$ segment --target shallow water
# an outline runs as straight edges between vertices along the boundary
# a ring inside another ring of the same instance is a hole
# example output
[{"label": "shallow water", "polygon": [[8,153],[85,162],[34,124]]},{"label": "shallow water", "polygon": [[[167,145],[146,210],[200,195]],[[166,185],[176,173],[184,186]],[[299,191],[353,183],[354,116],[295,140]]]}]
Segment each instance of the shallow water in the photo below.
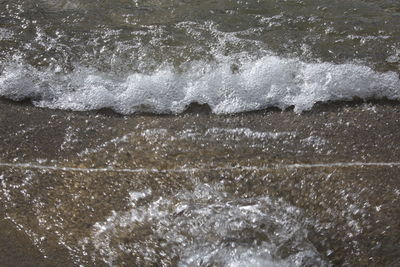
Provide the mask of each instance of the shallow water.
[{"label": "shallow water", "polygon": [[299,115],[292,112],[267,111],[225,116],[202,113],[189,113],[176,116],[124,116],[49,110],[2,100],[0,116],[2,124],[0,128],[0,198],[2,219],[12,224],[5,229],[7,237],[11,227],[18,233],[12,241],[0,242],[0,259],[10,266],[22,266],[20,257],[5,256],[16,250],[19,254],[42,255],[29,258],[31,262],[44,262],[36,266],[133,266],[163,265],[168,266],[314,266],[347,265],[397,266],[400,260],[399,246],[400,186],[399,108],[397,104],[332,105]]},{"label": "shallow water", "polygon": [[[399,109],[400,87],[400,3],[388,0],[258,1],[71,0],[11,1],[0,1],[0,223],[5,229],[0,242],[0,261],[12,266],[133,266],[397,266],[400,262],[400,184]],[[173,113],[178,115],[127,115],[138,112],[157,113]],[[342,103],[355,98],[373,100],[368,103]],[[26,103],[10,102],[4,98],[20,101],[27,99],[41,109]],[[240,111],[263,111],[231,115]],[[290,110],[279,112],[268,107]]]}]

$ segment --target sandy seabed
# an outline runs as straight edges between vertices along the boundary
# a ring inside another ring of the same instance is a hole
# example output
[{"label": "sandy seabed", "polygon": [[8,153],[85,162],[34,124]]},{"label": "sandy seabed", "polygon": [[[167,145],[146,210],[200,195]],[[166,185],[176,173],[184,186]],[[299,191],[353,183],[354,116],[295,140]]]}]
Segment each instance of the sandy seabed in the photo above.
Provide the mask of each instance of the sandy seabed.
[{"label": "sandy seabed", "polygon": [[[225,192],[237,198],[254,198],[265,196],[281,200],[301,210],[305,218],[314,222],[309,227],[307,237],[324,260],[334,265],[365,266],[398,266],[400,262],[400,104],[388,102],[362,103],[334,103],[321,105],[299,115],[291,111],[269,110],[224,116],[211,114],[203,108],[194,107],[183,115],[141,115],[121,116],[108,111],[76,112],[36,108],[29,104],[12,102],[2,99],[0,103],[0,177],[1,181],[0,200],[0,261],[2,266],[75,266],[79,263],[89,266],[103,266],[107,261],[95,245],[85,248],[89,255],[85,255],[80,242],[91,235],[95,224],[106,220],[112,212],[129,210],[128,195],[132,192],[151,190],[153,197],[162,196],[167,198],[183,190],[191,190],[195,183],[212,184],[223,183]],[[122,266],[131,264],[152,265],[139,256],[117,251],[112,263]],[[117,236],[113,242],[139,240],[145,242],[149,238],[144,230],[140,236]],[[160,255],[160,262],[176,266],[179,259],[172,257],[164,261]],[[282,258],[291,253],[288,247],[278,255]],[[252,243],[260,237],[249,235]]]}]

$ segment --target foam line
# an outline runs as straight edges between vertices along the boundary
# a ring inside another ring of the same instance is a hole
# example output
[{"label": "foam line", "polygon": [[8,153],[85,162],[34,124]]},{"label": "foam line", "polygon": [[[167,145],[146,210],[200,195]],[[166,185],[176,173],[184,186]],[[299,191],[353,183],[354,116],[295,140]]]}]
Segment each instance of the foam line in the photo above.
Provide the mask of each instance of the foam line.
[{"label": "foam line", "polygon": [[242,170],[261,170],[284,169],[298,169],[321,168],[334,168],[357,167],[400,167],[400,162],[336,162],[332,163],[317,163],[303,164],[299,163],[293,164],[273,164],[261,166],[242,166],[230,167],[200,168],[195,167],[193,168],[176,168],[172,169],[140,168],[135,169],[125,168],[81,168],[75,167],[53,166],[39,165],[27,163],[0,163],[0,167],[5,167],[25,169],[34,169],[58,171],[75,172],[85,172],[89,173],[102,172],[129,173],[184,173],[206,171]]},{"label": "foam line", "polygon": [[27,64],[14,62],[6,65],[0,76],[0,95],[15,100],[31,98],[36,106],[80,111],[106,108],[110,108],[119,113],[128,114],[139,112],[166,113],[182,113],[190,103],[208,104],[212,111],[217,114],[226,114],[263,109],[269,107],[277,107],[284,109],[293,106],[295,111],[299,112],[310,109],[315,103],[342,100],[351,100],[355,97],[366,99],[375,99],[387,98],[393,100],[400,100],[400,79],[396,72],[378,72],[367,66],[356,64],[308,63],[295,58],[284,58],[276,56],[266,56],[256,60],[249,58],[243,61],[238,72],[232,72],[232,65],[235,61],[231,58],[213,63],[202,61],[192,64],[182,72],[172,67],[164,67],[151,73],[124,73],[122,78],[78,65],[71,73],[65,74],[55,73],[50,69],[37,69]]}]

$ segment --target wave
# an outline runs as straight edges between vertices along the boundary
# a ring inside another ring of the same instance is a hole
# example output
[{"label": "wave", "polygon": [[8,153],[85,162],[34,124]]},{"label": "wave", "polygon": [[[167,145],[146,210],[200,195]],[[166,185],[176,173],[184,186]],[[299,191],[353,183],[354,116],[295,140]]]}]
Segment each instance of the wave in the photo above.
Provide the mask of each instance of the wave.
[{"label": "wave", "polygon": [[81,111],[110,108],[119,113],[128,114],[139,112],[166,113],[181,113],[192,103],[207,104],[215,114],[224,114],[242,112],[274,107],[282,109],[294,106],[295,113],[310,109],[318,102],[350,100],[356,97],[364,99],[374,98],[400,99],[400,79],[396,72],[378,72],[367,66],[354,63],[339,64],[327,63],[308,63],[296,58],[284,58],[270,55],[257,59],[249,59],[239,62],[227,60],[212,63],[203,61],[193,62],[183,70],[170,66],[164,66],[150,73],[112,74],[99,71],[89,67],[77,66],[69,73],[64,73],[56,68],[38,69],[28,64],[16,62],[6,64],[0,76],[0,95],[13,100],[32,99],[33,104],[40,107]]}]

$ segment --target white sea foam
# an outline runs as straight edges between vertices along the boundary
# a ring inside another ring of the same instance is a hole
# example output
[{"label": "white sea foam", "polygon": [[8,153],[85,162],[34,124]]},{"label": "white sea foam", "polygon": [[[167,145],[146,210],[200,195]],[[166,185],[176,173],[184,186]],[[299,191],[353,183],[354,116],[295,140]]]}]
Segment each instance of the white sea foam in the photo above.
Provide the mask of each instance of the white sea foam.
[{"label": "white sea foam", "polygon": [[310,109],[315,103],[333,100],[350,100],[354,97],[365,98],[385,98],[397,100],[400,98],[400,79],[396,72],[377,72],[366,66],[354,64],[308,63],[295,59],[290,59],[273,56],[266,56],[256,60],[245,60],[235,66],[231,60],[223,60],[217,63],[195,62],[181,72],[172,67],[165,66],[151,73],[138,73],[117,76],[84,67],[76,67],[73,72],[66,74],[50,70],[39,70],[23,63],[13,63],[5,66],[0,77],[0,95],[16,100],[32,98],[35,105],[43,107],[78,110],[80,111],[104,108],[111,108],[117,112],[127,114],[136,112],[179,113],[185,110],[190,103],[208,104],[214,113],[221,114],[256,110],[273,106],[284,109],[294,105],[296,113]]},{"label": "white sea foam", "polygon": [[[302,214],[300,210],[281,201],[274,200],[266,197],[239,199],[233,199],[231,195],[223,191],[221,185],[198,184],[192,191],[180,191],[175,195],[173,200],[162,197],[153,198],[151,191],[129,193],[132,208],[126,211],[114,212],[105,220],[94,225],[92,235],[82,242],[95,246],[97,253],[97,257],[110,266],[114,266],[120,257],[127,255],[135,255],[138,266],[141,262],[140,256],[144,258],[146,262],[161,265],[170,265],[171,259],[179,258],[178,266],[209,266],[213,265],[224,266],[301,266],[308,265],[329,266],[321,257],[307,237],[308,233],[303,223]],[[281,256],[286,247],[291,249],[289,255]]]}]

